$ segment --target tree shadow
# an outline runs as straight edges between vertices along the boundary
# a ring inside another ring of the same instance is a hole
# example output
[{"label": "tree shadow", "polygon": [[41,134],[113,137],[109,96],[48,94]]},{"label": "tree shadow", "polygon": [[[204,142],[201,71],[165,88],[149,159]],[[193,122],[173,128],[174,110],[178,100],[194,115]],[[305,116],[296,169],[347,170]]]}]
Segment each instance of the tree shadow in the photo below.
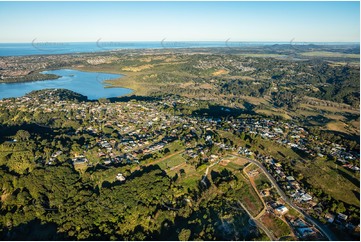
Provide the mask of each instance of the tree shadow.
[{"label": "tree shadow", "polygon": [[106,99],[108,100],[112,103],[119,102],[128,102],[132,100],[139,101],[145,101],[147,102],[158,101],[162,99],[157,97],[140,96],[134,95],[130,95],[132,96],[115,97],[109,98]]},{"label": "tree shadow", "polygon": [[360,192],[359,192],[355,190],[353,190],[353,192],[356,198],[360,201]]},{"label": "tree shadow", "polygon": [[137,170],[132,173],[129,177],[129,181],[131,179],[135,179],[135,178],[143,176],[146,173],[150,173],[152,171],[158,170],[162,173],[158,174],[161,176],[166,176],[166,172],[162,170],[159,166],[160,165],[150,165],[148,166],[142,166],[140,170]]},{"label": "tree shadow", "polygon": [[200,116],[198,115],[205,116],[218,118],[227,117],[237,117],[242,114],[257,114],[253,111],[253,107],[251,104],[247,106],[245,103],[245,109],[226,107],[228,106],[212,105],[211,105],[207,108],[197,109],[199,110],[194,110],[192,113],[193,116]]},{"label": "tree shadow", "polygon": [[360,181],[358,179],[343,171],[341,169],[331,168],[334,172],[335,171],[342,176],[348,180],[356,186],[359,187],[360,183]]},{"label": "tree shadow", "polygon": [[0,142],[2,142],[6,141],[6,136],[13,136],[20,130],[25,130],[29,132],[29,133],[38,134],[42,136],[48,136],[50,137],[54,135],[54,131],[52,128],[44,126],[39,125],[34,123],[28,123],[30,124],[23,123],[25,124],[10,126],[0,126],[0,134],[1,134],[0,138]]},{"label": "tree shadow", "polygon": [[167,176],[166,172],[163,170],[157,165],[151,165],[149,166],[141,166],[143,167],[139,170],[134,171],[131,175],[127,177],[125,181],[116,181],[112,182],[104,181],[102,184],[102,188],[110,188],[121,185],[127,182],[128,181],[141,177],[145,174],[152,172],[150,171],[154,171],[158,170],[159,172],[159,173],[155,175],[159,176],[163,176],[161,177]]},{"label": "tree shadow", "polygon": [[73,239],[64,233],[57,232],[57,225],[54,223],[43,223],[39,220],[36,219],[29,222],[20,225],[13,228],[5,228],[0,232],[0,236],[1,240],[24,240],[28,241],[37,240],[43,241],[48,240],[66,240]]}]

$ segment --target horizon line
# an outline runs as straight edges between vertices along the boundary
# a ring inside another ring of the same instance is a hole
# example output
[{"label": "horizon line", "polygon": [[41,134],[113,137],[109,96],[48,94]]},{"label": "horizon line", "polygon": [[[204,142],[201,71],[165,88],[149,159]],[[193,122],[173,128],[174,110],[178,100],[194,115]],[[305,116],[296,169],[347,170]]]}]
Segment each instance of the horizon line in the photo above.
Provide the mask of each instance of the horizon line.
[{"label": "horizon line", "polygon": [[28,44],[45,43],[99,43],[107,43],[116,42],[120,43],[135,42],[161,42],[159,43],[166,42],[164,43],[171,42],[180,42],[178,43],[185,42],[214,42],[218,43],[227,42],[232,43],[236,42],[241,43],[356,43],[360,44],[360,41],[299,41],[287,40],[289,41],[281,40],[270,40],[266,41],[248,40],[229,40],[231,39],[223,40],[168,40],[164,39],[160,40],[114,40],[100,41],[100,39],[99,39],[95,41],[41,41],[35,42],[36,38],[31,41],[22,41],[6,42],[0,41],[0,44],[23,44],[30,43]]}]

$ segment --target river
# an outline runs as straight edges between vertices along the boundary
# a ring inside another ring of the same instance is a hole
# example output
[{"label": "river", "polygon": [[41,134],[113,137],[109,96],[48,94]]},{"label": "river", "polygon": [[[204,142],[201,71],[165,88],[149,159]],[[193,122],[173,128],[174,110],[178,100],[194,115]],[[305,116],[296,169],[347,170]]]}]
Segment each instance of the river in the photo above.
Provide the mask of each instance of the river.
[{"label": "river", "polygon": [[96,72],[87,72],[69,69],[60,69],[41,72],[45,74],[54,74],[60,76],[60,78],[53,80],[47,80],[27,82],[17,83],[0,83],[0,99],[14,97],[20,97],[32,91],[50,88],[61,88],[68,89],[86,96],[91,100],[102,98],[106,98],[123,96],[131,93],[133,90],[125,88],[108,87],[104,82],[106,80],[116,79],[122,77],[122,75]]}]

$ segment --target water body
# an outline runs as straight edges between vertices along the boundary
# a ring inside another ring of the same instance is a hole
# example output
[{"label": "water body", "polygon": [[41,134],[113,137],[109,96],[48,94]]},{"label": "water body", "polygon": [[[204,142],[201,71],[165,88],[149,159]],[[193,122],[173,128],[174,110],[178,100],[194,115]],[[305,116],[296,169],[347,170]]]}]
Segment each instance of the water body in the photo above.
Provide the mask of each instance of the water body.
[{"label": "water body", "polygon": [[225,42],[185,42],[169,41],[165,40],[161,41],[135,42],[117,42],[109,41],[109,42],[100,40],[92,42],[40,42],[36,40],[28,43],[0,43],[0,56],[14,56],[37,55],[67,54],[72,53],[82,53],[127,49],[149,49],[172,48],[183,48],[206,47],[225,47]]},{"label": "water body", "polygon": [[86,96],[91,100],[102,98],[106,98],[123,96],[131,93],[132,89],[122,88],[106,87],[107,85],[103,83],[106,80],[116,79],[122,77],[122,75],[114,74],[91,72],[87,72],[67,69],[44,71],[43,74],[54,74],[62,77],[54,80],[48,80],[18,83],[0,83],[0,99],[14,97],[20,97],[32,91],[50,88],[61,88],[68,89]]},{"label": "water body", "polygon": [[290,42],[255,42],[233,41],[230,39],[223,41],[170,41],[166,39],[158,41],[136,42],[126,42],[104,41],[102,39],[92,42],[42,42],[35,39],[26,43],[0,43],[0,56],[15,56],[38,55],[66,54],[73,53],[79,53],[96,52],[126,49],[151,49],[174,48],[199,48],[214,47],[235,48],[246,47],[263,46],[279,44],[292,45],[296,46],[300,45],[315,44],[317,45],[348,44],[352,43],[332,43],[310,42],[306,43]]}]

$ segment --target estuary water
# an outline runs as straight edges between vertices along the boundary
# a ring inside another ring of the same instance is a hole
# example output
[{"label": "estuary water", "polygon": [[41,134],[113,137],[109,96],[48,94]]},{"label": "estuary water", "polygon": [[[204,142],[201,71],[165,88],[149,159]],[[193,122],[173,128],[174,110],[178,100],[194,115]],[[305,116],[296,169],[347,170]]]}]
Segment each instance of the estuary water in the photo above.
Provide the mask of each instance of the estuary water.
[{"label": "estuary water", "polygon": [[17,83],[0,83],[0,99],[14,97],[20,97],[32,91],[50,88],[61,88],[68,89],[86,96],[91,100],[102,98],[106,98],[123,96],[131,93],[132,89],[123,88],[107,87],[104,81],[122,77],[122,75],[116,74],[89,72],[67,69],[61,69],[59,70],[54,70],[41,72],[47,74],[54,74],[60,76],[60,78],[53,80],[47,80]]}]

